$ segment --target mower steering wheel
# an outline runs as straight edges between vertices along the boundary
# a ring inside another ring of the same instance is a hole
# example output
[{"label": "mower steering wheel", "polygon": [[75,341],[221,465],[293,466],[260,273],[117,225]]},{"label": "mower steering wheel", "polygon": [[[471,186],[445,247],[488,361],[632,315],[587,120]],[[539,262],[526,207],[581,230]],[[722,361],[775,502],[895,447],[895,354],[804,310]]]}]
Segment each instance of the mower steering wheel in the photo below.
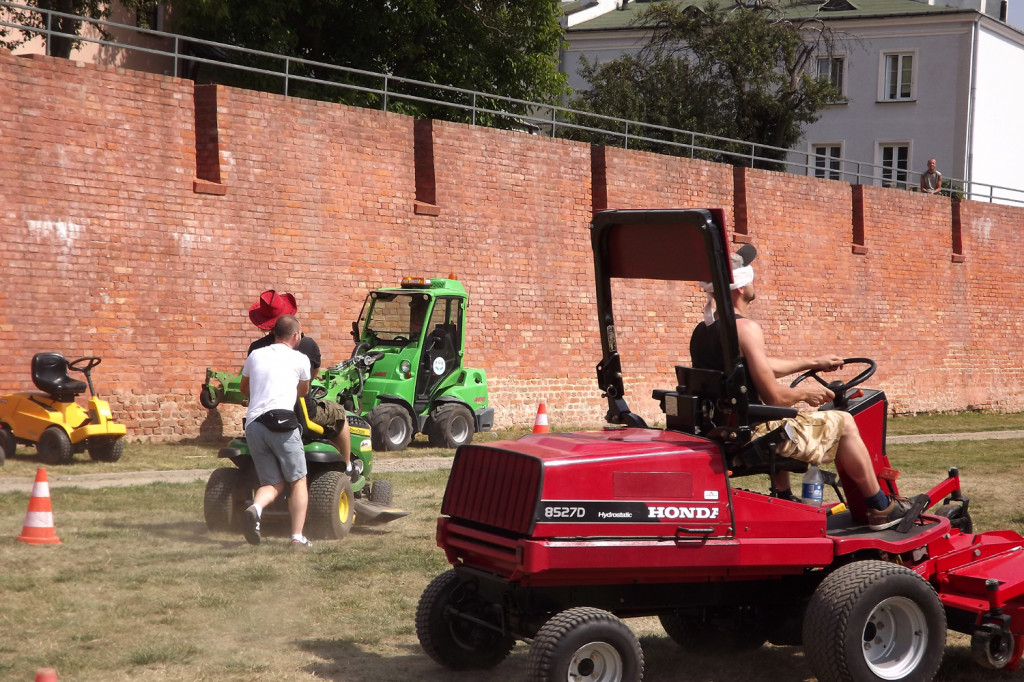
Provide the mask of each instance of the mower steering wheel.
[{"label": "mower steering wheel", "polygon": [[315,400],[321,400],[325,399],[328,393],[328,389],[324,386],[320,385],[312,385],[309,390],[309,397]]},{"label": "mower steering wheel", "polygon": [[[87,373],[101,362],[101,358],[94,356],[86,356],[67,363],[68,368],[72,370]],[[85,363],[85,366],[78,366],[82,363]]]},{"label": "mower steering wheel", "polygon": [[353,359],[357,356],[362,354],[366,350],[370,348],[370,344],[361,340],[360,342],[355,345],[349,359]]},{"label": "mower steering wheel", "polygon": [[867,358],[847,358],[842,361],[844,366],[848,364],[865,364],[869,366],[853,378],[845,383],[839,380],[827,382],[819,376],[819,370],[810,370],[800,375],[791,382],[790,387],[795,387],[807,378],[811,378],[834,393],[833,404],[842,408],[847,402],[847,392],[865,381],[873,375],[877,368],[876,362]]}]

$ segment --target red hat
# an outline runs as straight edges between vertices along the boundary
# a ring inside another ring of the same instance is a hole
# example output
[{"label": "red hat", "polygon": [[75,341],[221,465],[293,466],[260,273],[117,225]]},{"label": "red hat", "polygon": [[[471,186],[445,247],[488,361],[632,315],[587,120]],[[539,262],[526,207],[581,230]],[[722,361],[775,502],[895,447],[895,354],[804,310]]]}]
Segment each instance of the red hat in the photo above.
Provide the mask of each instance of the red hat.
[{"label": "red hat", "polygon": [[274,290],[269,290],[262,293],[258,302],[251,306],[249,312],[249,317],[254,325],[263,330],[271,330],[278,318],[283,315],[294,315],[297,310],[295,297],[289,293],[279,294]]}]

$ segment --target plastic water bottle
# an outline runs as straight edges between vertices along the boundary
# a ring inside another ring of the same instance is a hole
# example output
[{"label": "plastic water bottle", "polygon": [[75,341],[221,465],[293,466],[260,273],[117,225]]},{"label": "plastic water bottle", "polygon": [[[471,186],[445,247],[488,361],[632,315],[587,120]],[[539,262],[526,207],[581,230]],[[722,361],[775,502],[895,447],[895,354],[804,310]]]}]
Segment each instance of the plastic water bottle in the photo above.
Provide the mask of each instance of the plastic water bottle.
[{"label": "plastic water bottle", "polygon": [[811,465],[806,472],[802,481],[802,503],[818,507],[822,506],[823,497],[824,479],[819,467],[815,465]]}]

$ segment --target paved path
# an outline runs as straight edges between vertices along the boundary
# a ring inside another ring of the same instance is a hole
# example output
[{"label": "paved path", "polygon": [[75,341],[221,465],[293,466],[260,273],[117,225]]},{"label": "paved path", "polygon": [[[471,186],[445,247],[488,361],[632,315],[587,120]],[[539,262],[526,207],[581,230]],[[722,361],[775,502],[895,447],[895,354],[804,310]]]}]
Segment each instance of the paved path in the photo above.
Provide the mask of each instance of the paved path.
[{"label": "paved path", "polygon": [[[51,488],[62,487],[78,487],[90,489],[150,484],[156,482],[181,483],[207,480],[210,469],[151,471],[93,474],[60,475],[48,474],[48,481]],[[981,440],[1024,439],[1024,430],[893,436],[887,437],[887,444]],[[450,467],[453,458],[445,457],[423,457],[419,458],[379,459],[374,462],[374,473],[386,473],[406,471],[424,471]],[[0,478],[0,493],[13,492],[31,492],[33,478],[20,477],[16,478]]]}]

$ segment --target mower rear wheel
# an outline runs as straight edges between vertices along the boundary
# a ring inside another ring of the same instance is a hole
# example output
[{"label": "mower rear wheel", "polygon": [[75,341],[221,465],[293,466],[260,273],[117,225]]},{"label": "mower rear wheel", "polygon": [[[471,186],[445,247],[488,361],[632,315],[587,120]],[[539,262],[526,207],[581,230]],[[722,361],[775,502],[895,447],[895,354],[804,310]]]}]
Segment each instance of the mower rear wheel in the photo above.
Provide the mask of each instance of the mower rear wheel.
[{"label": "mower rear wheel", "polygon": [[634,633],[622,620],[609,612],[591,607],[576,607],[556,614],[540,628],[529,650],[528,665],[530,680],[538,682],[548,682],[572,680],[585,680],[597,682],[616,682],[642,680],[644,668],[643,652]]},{"label": "mower rear wheel", "polygon": [[6,425],[0,425],[0,466],[2,466],[6,459],[14,457],[16,450],[16,440],[10,428]]},{"label": "mower rear wheel", "polygon": [[87,445],[87,450],[90,457],[93,461],[112,462],[118,461],[123,456],[124,443],[121,437],[112,438],[98,437],[89,438]]},{"label": "mower rear wheel", "polygon": [[370,503],[381,506],[388,506],[392,503],[393,491],[391,481],[376,481],[370,486],[369,501]]},{"label": "mower rear wheel", "polygon": [[248,497],[251,491],[242,489],[242,473],[239,469],[231,467],[213,469],[207,482],[204,493],[203,507],[205,520],[208,530],[215,532],[227,532],[239,530],[241,518],[240,503]]},{"label": "mower rear wheel", "polygon": [[503,634],[499,606],[481,599],[476,591],[461,582],[454,569],[450,569],[433,579],[424,591],[418,603],[415,622],[417,636],[424,651],[437,663],[452,670],[491,669],[505,659],[515,644],[513,637]]},{"label": "mower rear wheel", "polygon": [[866,560],[842,566],[824,579],[812,596],[804,619],[803,636],[808,662],[820,682],[851,682],[932,680],[942,661],[946,639],[946,620],[944,610],[932,586],[911,569],[887,562]]},{"label": "mower rear wheel", "polygon": [[434,409],[431,415],[431,427],[428,433],[428,438],[431,446],[435,447],[453,449],[470,442],[475,431],[474,420],[471,411],[463,405],[452,403],[443,403]]},{"label": "mower rear wheel", "polygon": [[73,457],[73,450],[68,434],[60,426],[50,426],[45,429],[40,436],[36,446],[40,460],[47,464],[67,464],[71,462]]},{"label": "mower rear wheel", "polygon": [[937,509],[936,515],[945,517],[949,519],[951,527],[967,534],[973,534],[973,521],[969,511],[966,510],[962,504],[944,504]]},{"label": "mower rear wheel", "polygon": [[410,414],[400,405],[389,403],[384,403],[373,408],[367,416],[371,429],[372,448],[376,451],[397,451],[405,449],[413,438],[413,426]]},{"label": "mower rear wheel", "polygon": [[309,476],[309,500],[306,524],[306,534],[313,539],[342,539],[349,533],[354,521],[353,493],[350,478],[342,471],[332,469],[317,472]]},{"label": "mower rear wheel", "polygon": [[685,651],[692,653],[711,653],[716,654],[741,653],[759,649],[769,637],[768,626],[759,620],[755,609],[748,607],[739,607],[715,609],[707,607],[686,611],[677,611],[661,614],[658,618],[669,637]]}]

